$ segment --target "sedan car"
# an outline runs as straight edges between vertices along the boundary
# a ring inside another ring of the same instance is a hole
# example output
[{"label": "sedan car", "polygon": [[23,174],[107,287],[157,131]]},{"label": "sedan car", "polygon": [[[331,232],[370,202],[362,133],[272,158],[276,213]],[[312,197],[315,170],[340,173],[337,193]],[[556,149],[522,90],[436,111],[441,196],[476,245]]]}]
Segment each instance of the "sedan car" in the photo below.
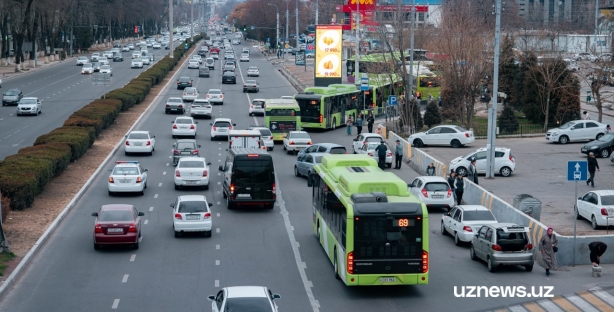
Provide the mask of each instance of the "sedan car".
[{"label": "sedan car", "polygon": [[138,161],[116,161],[115,167],[111,171],[108,182],[108,194],[111,196],[118,192],[128,193],[129,192],[137,192],[141,195],[144,195],[144,189],[147,188],[147,174],[148,170],[143,168]]},{"label": "sedan car", "polygon": [[79,66],[83,66],[85,64],[89,63],[89,61],[87,57],[83,56],[79,56],[76,61],[76,65]]},{"label": "sedan car", "polygon": [[249,62],[250,58],[249,54],[242,54],[240,57],[240,61],[243,62]]},{"label": "sedan car", "polygon": [[314,144],[307,148],[302,150],[298,153],[298,157],[304,156],[304,155],[312,153],[336,154],[347,154],[346,148],[341,145],[333,143],[318,143]]},{"label": "sedan car", "polygon": [[95,251],[101,249],[102,245],[131,245],[135,249],[139,249],[139,239],[141,236],[141,221],[140,217],[144,216],[144,212],[138,212],[136,208],[132,205],[126,204],[112,204],[108,205],[103,205],[98,212],[91,213],[96,219],[94,225],[93,242]]},{"label": "sedan car", "polygon": [[260,145],[267,149],[267,151],[272,151],[274,148],[274,142],[272,134],[269,128],[265,127],[256,126],[252,126],[248,129],[253,130],[257,130],[260,132],[262,141],[263,144]]},{"label": "sedan car", "polygon": [[142,54],[140,51],[136,51],[132,52],[132,59],[141,58]]},{"label": "sedan car", "polygon": [[[479,149],[464,156],[458,157],[452,160],[449,166],[449,169],[453,170],[458,174],[465,176],[467,176],[467,169],[474,157],[476,161],[476,167],[478,174],[485,174],[487,166],[487,148],[484,147]],[[511,154],[511,150],[509,148],[501,147],[497,147],[495,150],[495,159],[494,163],[495,167],[495,171],[505,177],[509,177],[515,169],[515,157]]]},{"label": "sedan car", "polygon": [[306,148],[312,145],[312,141],[310,136],[307,132],[303,131],[290,131],[287,135],[283,140],[283,150],[288,153],[292,153],[296,154],[301,150]]},{"label": "sedan car", "polygon": [[236,84],[237,75],[233,72],[229,71],[225,71],[222,77],[222,84],[230,83],[232,84]]},{"label": "sedan car", "polygon": [[152,49],[161,49],[161,44],[157,42],[152,44]]},{"label": "sedan car", "polygon": [[590,221],[593,229],[596,230],[600,227],[614,225],[614,191],[610,190],[597,190],[586,193],[584,196],[578,198],[576,202],[577,212],[576,216],[578,219],[583,218]]},{"label": "sedan car", "polygon": [[219,60],[219,53],[217,52],[211,52],[210,55],[210,57],[216,60]]},{"label": "sedan car", "polygon": [[192,87],[186,87],[188,88],[184,88],[182,97],[183,101],[188,102],[194,101],[197,97],[198,99],[199,94],[196,88]]},{"label": "sedan car", "polygon": [[42,104],[41,100],[36,97],[23,97],[18,103],[16,111],[16,116],[27,115],[37,115],[42,114]]},{"label": "sedan car", "polygon": [[195,186],[196,187],[203,187],[206,191],[209,187],[209,168],[210,162],[206,162],[205,158],[199,157],[185,157],[179,159],[175,171],[174,180],[175,190],[178,190],[183,187]]},{"label": "sedan car", "polygon": [[144,65],[150,65],[152,61],[151,62],[151,58],[150,58],[145,55],[144,54],[142,58],[141,56],[141,60]]},{"label": "sedan car", "polygon": [[203,61],[201,56],[199,55],[193,55],[191,59],[190,60],[190,61],[194,60],[198,61],[199,64],[202,64]]},{"label": "sedan car", "polygon": [[120,53],[115,53],[113,57],[113,61],[116,62],[123,62],[123,55]]},{"label": "sedan car", "polygon": [[112,68],[108,65],[105,65],[101,66],[101,67],[99,71],[101,73],[105,73],[111,75],[109,76],[113,76],[112,72]]},{"label": "sedan car", "polygon": [[215,60],[212,58],[207,58],[205,61],[205,65],[211,70],[213,70],[215,67]]},{"label": "sedan car", "polygon": [[91,63],[87,63],[83,65],[81,70],[81,74],[93,74],[94,70],[94,68],[92,64]]},{"label": "sedan car", "polygon": [[355,154],[357,154],[359,150],[361,150],[362,146],[368,143],[368,142],[377,143],[384,141],[384,140],[381,135],[372,133],[362,133],[364,134],[360,134],[357,138],[353,139],[353,146],[352,146],[354,155]]},{"label": "sedan car", "polygon": [[206,98],[210,103],[215,104],[219,104],[223,105],[224,96],[222,91],[219,89],[211,89],[207,92],[206,97]]},{"label": "sedan car", "polygon": [[253,92],[251,91],[258,93],[259,91],[259,85],[257,81],[255,80],[246,80],[243,85],[243,92]]},{"label": "sedan car", "polygon": [[216,312],[233,311],[248,311],[271,312],[278,312],[278,308],[274,300],[276,299],[280,299],[280,295],[272,293],[268,288],[259,286],[235,286],[233,287],[226,287],[222,289],[214,296],[208,296],[208,298],[212,303],[212,311]]},{"label": "sedan car", "polygon": [[199,151],[200,145],[193,139],[180,139],[173,143],[173,166],[176,166],[180,158],[187,157],[200,157]]},{"label": "sedan car", "polygon": [[199,77],[210,77],[210,71],[209,67],[205,66],[200,66],[199,69]]},{"label": "sedan car", "polygon": [[594,153],[595,156],[600,156],[604,158],[608,158],[612,152],[614,148],[614,133],[609,133],[604,135],[598,139],[585,144],[581,148],[581,152],[585,154]]},{"label": "sedan car", "polygon": [[194,60],[189,60],[188,65],[188,69],[198,69],[200,67],[200,63],[198,61]]},{"label": "sedan car", "polygon": [[185,106],[184,106],[182,98],[175,97],[171,97],[166,101],[165,108],[165,113],[167,114],[171,112],[177,112],[183,114],[185,110]]},{"label": "sedan car", "polygon": [[459,126],[451,125],[442,125],[433,128],[425,132],[413,133],[407,140],[413,145],[411,146],[420,147],[427,145],[432,145],[451,146],[456,148],[473,143],[475,139],[473,131],[467,130]]},{"label": "sedan car", "polygon": [[558,128],[550,129],[546,134],[546,140],[563,144],[576,141],[589,140],[597,140],[606,133],[606,125],[593,120],[577,120],[568,122]]},{"label": "sedan car", "polygon": [[2,106],[11,105],[17,105],[22,98],[23,98],[23,94],[22,90],[17,88],[12,88],[14,89],[10,89],[3,93],[2,104]]},{"label": "sedan car", "polygon": [[475,234],[484,225],[497,223],[497,222],[491,211],[486,207],[479,205],[459,205],[461,206],[456,206],[450,211],[442,216],[441,225],[441,234],[445,235],[449,234],[454,236],[455,245],[460,245],[464,243],[471,242]]},{"label": "sedan car", "polygon": [[192,79],[189,77],[179,77],[177,80],[177,89],[180,90],[181,90],[187,87],[192,87]]},{"label": "sedan car", "polygon": [[113,54],[115,54],[111,51],[107,51],[103,52],[103,57],[108,58],[106,59],[111,59],[113,58]]},{"label": "sedan car", "polygon": [[93,62],[92,65],[94,69],[94,72],[98,72],[100,71],[101,63],[97,61],[98,62]]},{"label": "sedan car", "polygon": [[314,167],[317,164],[321,163],[322,157],[327,153],[310,153],[302,156],[298,156],[295,163],[294,168],[294,173],[296,177],[304,176],[308,177],[315,172]]},{"label": "sedan car", "polygon": [[135,49],[135,45],[131,43],[129,44],[128,45],[129,50],[134,50]]},{"label": "sedan car", "polygon": [[143,60],[140,58],[134,58],[136,59],[132,59],[131,64],[131,68],[143,68]]},{"label": "sedan car", "polygon": [[100,58],[100,53],[93,53],[90,58],[90,62],[97,62]]},{"label": "sedan car", "polygon": [[209,124],[212,126],[211,131],[211,139],[212,141],[218,138],[222,137],[226,139],[228,139],[228,137],[229,131],[233,129],[233,126],[236,126],[236,124],[232,123],[231,119],[227,118],[216,118],[213,123]]},{"label": "sedan car", "polygon": [[176,238],[180,237],[183,233],[192,232],[202,233],[206,237],[211,237],[212,233],[212,216],[210,208],[213,204],[212,203],[208,203],[206,197],[202,195],[183,195],[185,196],[180,196],[169,206],[173,209],[172,213],[173,217],[173,228]]},{"label": "sedan car", "polygon": [[[378,153],[376,149],[380,144],[381,146],[381,142],[367,142],[356,152],[359,154],[364,154],[369,156],[373,158],[377,161],[379,161],[379,158]],[[387,146],[387,149],[385,161],[387,168],[391,168],[393,161],[393,155],[390,149]]]},{"label": "sedan car", "polygon": [[197,122],[191,117],[178,117],[171,123],[173,124],[172,129],[172,138],[179,136],[191,136],[195,138],[197,134]]},{"label": "sedan car", "polygon": [[130,48],[126,45],[124,45],[121,49],[122,52],[129,52],[130,50]]},{"label": "sedan car", "polygon": [[254,99],[250,105],[249,108],[249,116],[258,115],[260,115],[264,116],[265,114],[265,99]]},{"label": "sedan car", "polygon": [[190,114],[193,118],[202,117],[208,118],[210,119],[212,115],[212,106],[207,99],[202,99],[196,98],[192,103],[190,107]]},{"label": "sedan car", "polygon": [[247,77],[259,77],[259,70],[258,68],[254,66],[250,66],[247,71]]},{"label": "sedan car", "polygon": [[473,260],[481,260],[486,261],[489,272],[494,272],[500,265],[519,265],[524,267],[528,273],[532,271],[534,264],[534,254],[533,245],[530,239],[530,233],[529,228],[511,223],[492,223],[480,227],[477,233],[473,236],[470,251],[470,258]]},{"label": "sedan car", "polygon": [[124,144],[125,155],[129,155],[133,153],[146,153],[152,156],[155,149],[155,136],[150,135],[149,131],[133,131],[124,137],[126,137],[125,146]]},{"label": "sedan car", "polygon": [[108,65],[110,64],[108,60],[109,59],[103,58],[102,57],[99,61],[99,62],[101,66],[104,65]]},{"label": "sedan car", "polygon": [[433,176],[421,176],[413,180],[412,183],[408,184],[409,191],[418,197],[428,207],[440,207],[447,208],[449,212],[454,205],[454,197],[451,186],[450,186],[445,178]]}]

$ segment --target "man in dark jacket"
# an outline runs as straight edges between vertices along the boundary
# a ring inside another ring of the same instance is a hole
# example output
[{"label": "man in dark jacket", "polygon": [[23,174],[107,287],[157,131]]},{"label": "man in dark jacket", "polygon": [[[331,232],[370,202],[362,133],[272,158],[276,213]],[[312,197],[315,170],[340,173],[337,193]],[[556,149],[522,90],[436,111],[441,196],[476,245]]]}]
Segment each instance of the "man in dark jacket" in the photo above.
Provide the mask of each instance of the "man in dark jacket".
[{"label": "man in dark jacket", "polygon": [[387,147],[384,141],[383,142],[382,140],[380,145],[376,147],[375,151],[377,151],[379,160],[378,164],[379,166],[382,170],[385,168],[385,164],[387,151]]},{"label": "man in dark jacket", "polygon": [[373,113],[370,113],[367,119],[368,131],[369,133],[373,133],[373,129],[374,121]]},{"label": "man in dark jacket", "polygon": [[590,259],[592,263],[593,266],[599,266],[600,264],[600,257],[603,255],[607,248],[607,246],[605,243],[598,241],[594,241],[596,242],[593,242],[588,245],[590,252]]},{"label": "man in dark jacket", "polygon": [[478,176],[476,164],[476,159],[472,157],[470,165],[468,169],[468,177],[470,180],[471,181],[477,185],[479,184],[478,181]]},{"label": "man in dark jacket", "polygon": [[590,178],[586,181],[587,185],[591,184],[592,187],[594,187],[594,184],[595,170],[600,171],[599,166],[594,154],[595,153],[590,152],[587,160],[588,166],[588,171],[590,175]]}]

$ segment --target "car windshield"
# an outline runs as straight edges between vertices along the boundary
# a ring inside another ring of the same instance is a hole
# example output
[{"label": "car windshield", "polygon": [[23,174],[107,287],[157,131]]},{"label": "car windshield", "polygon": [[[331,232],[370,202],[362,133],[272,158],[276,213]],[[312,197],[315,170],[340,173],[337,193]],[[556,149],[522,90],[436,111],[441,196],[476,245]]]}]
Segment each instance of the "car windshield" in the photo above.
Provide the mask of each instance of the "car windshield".
[{"label": "car windshield", "polygon": [[183,201],[179,203],[178,212],[180,213],[184,213],[203,212],[208,211],[207,207],[207,203],[204,201]]},{"label": "car windshield", "polygon": [[463,221],[496,221],[496,220],[491,212],[487,210],[465,210],[463,213]]},{"label": "car windshield", "polygon": [[575,125],[577,123],[573,122],[568,122],[566,123],[559,128],[562,129],[566,129],[571,127]]},{"label": "car windshield", "polygon": [[239,298],[228,298],[226,301],[226,307],[224,312],[272,312],[271,305],[266,297],[243,297]]},{"label": "car windshield", "polygon": [[268,129],[258,129],[260,132],[262,137],[263,136],[270,136],[272,135],[270,130]]},{"label": "car windshield", "polygon": [[424,189],[425,187],[426,191],[432,192],[437,191],[448,191],[449,187],[447,183],[445,182],[433,182],[425,184]]},{"label": "car windshield", "polygon": [[256,100],[252,101],[252,103],[254,106],[261,107],[263,106],[265,102],[260,100]]},{"label": "car windshield", "polygon": [[176,149],[181,150],[194,150],[196,146],[195,147],[195,143],[191,142],[180,142],[176,144]]},{"label": "car windshield", "polygon": [[131,133],[128,138],[131,139],[149,139],[149,135],[145,133]]},{"label": "car windshield", "polygon": [[34,99],[27,99],[23,98],[25,99],[21,99],[20,104],[35,104],[38,102]]},{"label": "car windshield", "polygon": [[290,136],[290,138],[295,139],[310,139],[310,137],[308,133],[291,133]]},{"label": "car windshield", "polygon": [[614,138],[614,134],[610,133],[605,135],[604,135],[598,140],[602,141],[609,142],[613,140]]},{"label": "car windshield", "polygon": [[197,160],[190,160],[188,161],[181,161],[178,166],[178,168],[203,168],[205,167],[205,163],[203,161]]},{"label": "car windshield", "polygon": [[77,59],[82,60],[87,60],[87,57],[80,57]]},{"label": "car windshield", "polygon": [[135,167],[116,167],[113,172],[113,175],[138,175],[138,169]]},{"label": "car windshield", "polygon": [[183,118],[179,119],[176,119],[175,123],[178,124],[191,124],[193,123],[191,119]]},{"label": "car windshield", "polygon": [[19,92],[14,90],[10,90],[6,92],[5,95],[10,96],[15,96],[19,95]]},{"label": "car windshield", "polygon": [[614,195],[608,195],[604,196],[601,196],[601,199],[602,205],[607,206],[613,206],[614,204]]},{"label": "car windshield", "polygon": [[132,221],[133,219],[132,213],[130,211],[122,210],[105,210],[100,212],[99,219],[101,221]]}]

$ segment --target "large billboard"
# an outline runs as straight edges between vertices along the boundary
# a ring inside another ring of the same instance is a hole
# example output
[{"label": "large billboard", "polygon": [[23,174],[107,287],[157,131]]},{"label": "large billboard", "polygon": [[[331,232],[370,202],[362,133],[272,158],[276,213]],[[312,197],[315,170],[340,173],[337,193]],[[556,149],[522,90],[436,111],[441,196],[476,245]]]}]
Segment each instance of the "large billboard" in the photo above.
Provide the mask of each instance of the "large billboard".
[{"label": "large billboard", "polygon": [[315,75],[314,84],[316,86],[328,86],[329,84],[342,83],[342,25],[316,25],[314,77]]}]

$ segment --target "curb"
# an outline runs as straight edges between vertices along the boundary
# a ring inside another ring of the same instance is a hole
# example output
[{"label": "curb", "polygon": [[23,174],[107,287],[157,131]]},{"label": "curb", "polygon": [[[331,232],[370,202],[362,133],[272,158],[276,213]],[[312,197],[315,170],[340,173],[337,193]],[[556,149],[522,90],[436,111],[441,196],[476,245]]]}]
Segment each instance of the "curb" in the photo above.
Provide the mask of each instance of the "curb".
[{"label": "curb", "polygon": [[[68,57],[63,60],[50,62],[49,63],[48,65],[31,68],[26,71],[17,72],[13,72],[8,74],[4,73],[2,74],[2,78],[6,81],[19,77],[24,76],[31,73],[36,72],[45,68],[53,67],[53,66],[64,63],[66,61],[75,58],[73,57]],[[14,67],[14,63],[13,66],[11,67]]]},{"label": "curb", "polygon": [[[5,281],[0,286],[0,299],[3,299],[25,271],[25,269],[39,252],[42,247],[48,240],[51,235],[72,209],[76,203],[84,194],[88,190],[95,178],[106,166],[109,161],[116,153],[123,144],[124,138],[122,137],[113,149],[107,156],[78,192],[60,213],[36,242]],[[155,103],[159,98],[161,94],[157,94],[151,103],[130,128],[128,132],[132,131],[145,115],[149,113],[156,106]],[[169,80],[162,90],[169,86],[174,81],[174,77],[181,72],[178,70]],[[181,69],[181,65],[177,64],[178,68]],[[191,54],[186,55],[187,59]]]}]

